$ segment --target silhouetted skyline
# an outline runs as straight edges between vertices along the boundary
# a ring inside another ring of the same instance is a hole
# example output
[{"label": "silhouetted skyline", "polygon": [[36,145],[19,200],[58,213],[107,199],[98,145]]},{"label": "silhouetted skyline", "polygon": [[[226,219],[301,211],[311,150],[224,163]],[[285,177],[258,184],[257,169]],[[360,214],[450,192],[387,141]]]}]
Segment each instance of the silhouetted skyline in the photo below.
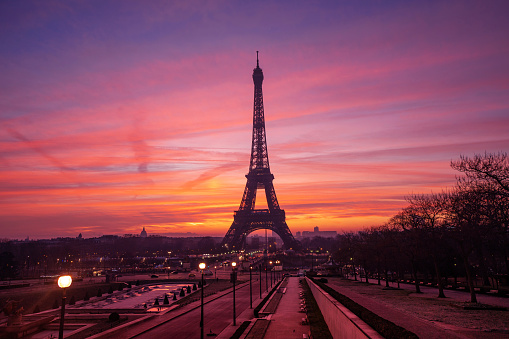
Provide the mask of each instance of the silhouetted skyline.
[{"label": "silhouetted skyline", "polygon": [[0,122],[0,225],[3,237],[24,239],[65,236],[138,233],[144,226],[150,234],[189,232],[222,237],[230,225],[244,187],[250,153],[253,104],[251,74],[256,49],[263,60],[267,140],[279,199],[293,233],[319,226],[321,230],[351,230],[384,223],[406,205],[405,195],[430,192],[454,185],[457,172],[450,168],[449,161],[477,153],[507,151],[509,122],[507,17],[509,6],[505,1],[392,2],[352,4],[294,2],[222,3],[134,2],[118,4],[90,1],[81,3],[1,2],[0,7]]}]

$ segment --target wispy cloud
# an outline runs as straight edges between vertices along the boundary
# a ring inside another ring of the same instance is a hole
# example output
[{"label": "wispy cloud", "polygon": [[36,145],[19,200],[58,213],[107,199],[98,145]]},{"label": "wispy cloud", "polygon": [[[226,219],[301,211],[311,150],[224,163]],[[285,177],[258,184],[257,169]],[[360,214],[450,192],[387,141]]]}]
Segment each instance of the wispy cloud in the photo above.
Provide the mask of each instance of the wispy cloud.
[{"label": "wispy cloud", "polygon": [[253,86],[251,76],[257,49],[264,74],[264,98],[269,156],[279,202],[286,211],[291,231],[310,229],[315,224],[324,229],[350,229],[381,223],[406,204],[403,197],[411,192],[424,193],[452,185],[456,177],[448,162],[462,154],[507,151],[509,119],[509,72],[506,13],[509,7],[506,2],[455,1],[451,2],[346,4],[330,3],[315,7],[305,2],[248,4],[217,2],[198,6],[191,2],[124,3],[120,6],[102,2],[41,4],[31,1],[0,4],[0,105],[0,225],[4,236],[11,237],[138,233],[141,228],[223,235],[231,224],[233,211],[238,208],[246,180],[251,142]]}]

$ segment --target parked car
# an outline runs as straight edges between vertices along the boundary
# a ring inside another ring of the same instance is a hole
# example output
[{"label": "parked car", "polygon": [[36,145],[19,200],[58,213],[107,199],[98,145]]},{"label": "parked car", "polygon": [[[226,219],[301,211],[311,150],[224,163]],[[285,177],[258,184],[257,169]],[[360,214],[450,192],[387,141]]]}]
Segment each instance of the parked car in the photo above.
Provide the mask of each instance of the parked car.
[{"label": "parked car", "polygon": [[158,275],[154,274],[150,276],[152,277],[150,278],[158,278]]},{"label": "parked car", "polygon": [[195,277],[195,274],[194,273],[190,273],[189,276],[190,277]]}]

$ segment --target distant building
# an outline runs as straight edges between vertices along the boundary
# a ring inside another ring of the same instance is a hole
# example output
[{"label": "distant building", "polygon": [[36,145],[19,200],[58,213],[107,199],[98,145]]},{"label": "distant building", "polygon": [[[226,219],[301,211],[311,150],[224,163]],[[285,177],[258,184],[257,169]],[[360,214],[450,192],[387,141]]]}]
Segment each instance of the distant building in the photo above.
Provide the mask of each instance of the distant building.
[{"label": "distant building", "polygon": [[147,237],[147,233],[145,229],[145,227],[143,227],[143,229],[140,234],[141,239],[142,238],[146,238]]},{"label": "distant building", "polygon": [[296,232],[296,238],[301,238],[299,239],[306,238],[320,237],[327,238],[333,238],[337,236],[337,231],[320,231],[318,226],[315,226],[313,232],[307,231],[303,231],[302,233],[298,232]]},{"label": "distant building", "polygon": [[250,240],[250,244],[251,248],[258,249],[260,246],[260,237],[256,236],[256,237],[254,236],[249,238]]}]

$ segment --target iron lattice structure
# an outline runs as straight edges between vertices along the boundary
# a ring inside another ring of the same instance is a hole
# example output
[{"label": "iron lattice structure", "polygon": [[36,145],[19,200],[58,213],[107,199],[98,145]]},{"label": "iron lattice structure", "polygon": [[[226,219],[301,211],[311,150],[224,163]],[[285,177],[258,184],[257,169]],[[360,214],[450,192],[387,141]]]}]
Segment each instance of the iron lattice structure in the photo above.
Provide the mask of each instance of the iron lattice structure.
[{"label": "iron lattice structure", "polygon": [[[263,99],[262,88],[262,83],[264,78],[262,70],[259,66],[258,53],[257,51],[257,67],[253,70],[254,94],[254,103],[253,126],[251,154],[249,169],[249,173],[246,175],[247,181],[240,206],[238,210],[234,212],[234,220],[221,244],[230,250],[238,250],[244,247],[248,234],[259,229],[268,229],[273,231],[279,235],[283,241],[286,248],[298,248],[300,243],[295,240],[285,220],[285,211],[280,208],[273,185],[273,181],[274,177],[270,170],[266,139]],[[264,189],[267,203],[268,209],[255,209],[256,195],[258,189]]]}]

